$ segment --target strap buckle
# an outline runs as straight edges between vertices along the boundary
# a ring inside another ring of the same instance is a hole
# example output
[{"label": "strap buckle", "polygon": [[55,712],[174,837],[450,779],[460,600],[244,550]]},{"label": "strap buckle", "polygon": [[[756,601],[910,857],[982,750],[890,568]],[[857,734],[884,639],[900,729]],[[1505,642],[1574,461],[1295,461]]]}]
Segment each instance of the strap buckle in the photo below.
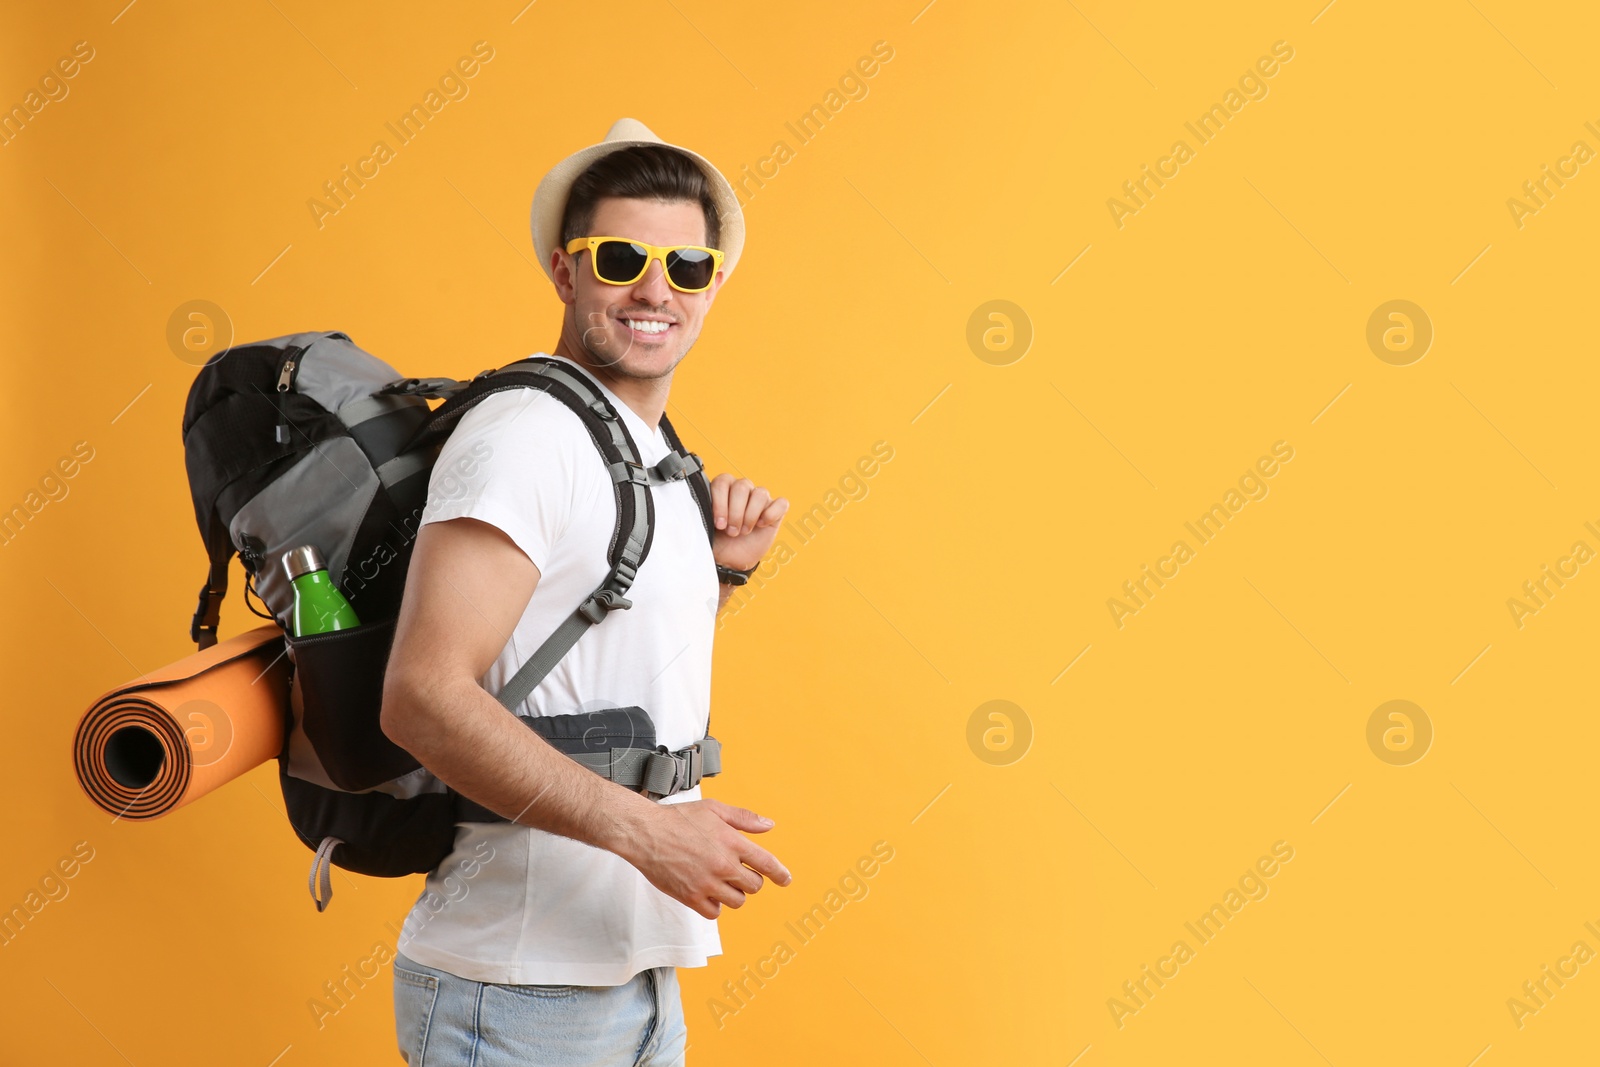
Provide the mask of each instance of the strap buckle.
[{"label": "strap buckle", "polygon": [[592,623],[599,624],[611,610],[631,608],[632,603],[613,589],[606,588],[597,591],[576,610]]},{"label": "strap buckle", "polygon": [[683,480],[703,469],[703,464],[695,453],[685,453],[674,451],[652,467],[627,459],[609,465],[610,474],[615,482],[645,486],[664,485]]},{"label": "strap buckle", "polygon": [[209,580],[199,593],[197,607],[192,619],[191,630],[191,638],[203,649],[215,644],[220,618],[221,601],[224,593],[211,587]]},{"label": "strap buckle", "polygon": [[642,464],[627,460],[623,460],[610,465],[610,470],[613,480],[618,483],[648,486],[650,481],[647,469]]},{"label": "strap buckle", "polygon": [[663,481],[668,482],[685,479],[701,467],[697,456],[674,451],[670,453],[651,470]]},{"label": "strap buckle", "polygon": [[676,752],[669,752],[663,746],[656,752],[652,754],[646,764],[641,792],[652,799],[658,799],[692,789],[699,784],[704,776],[705,760],[698,742]]},{"label": "strap buckle", "polygon": [[701,774],[702,778],[714,776],[721,772],[721,745],[717,739],[707,734],[695,746],[701,757],[702,769]]}]

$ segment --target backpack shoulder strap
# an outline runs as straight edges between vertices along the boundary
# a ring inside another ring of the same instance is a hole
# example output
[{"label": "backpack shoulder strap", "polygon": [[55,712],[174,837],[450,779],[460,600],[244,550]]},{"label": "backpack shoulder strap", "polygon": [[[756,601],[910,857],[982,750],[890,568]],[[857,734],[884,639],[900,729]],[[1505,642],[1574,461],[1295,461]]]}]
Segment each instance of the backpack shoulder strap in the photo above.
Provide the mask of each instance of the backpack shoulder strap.
[{"label": "backpack shoulder strap", "polygon": [[672,451],[658,464],[645,468],[636,445],[619,415],[591,377],[566,362],[548,357],[531,357],[492,371],[482,372],[466,384],[444,379],[411,379],[395,383],[385,390],[448,398],[402,451],[407,452],[442,439],[474,405],[490,394],[513,388],[538,388],[567,405],[585,425],[611,476],[618,518],[608,550],[610,570],[606,578],[545,641],[501,688],[496,699],[509,710],[515,710],[592,625],[599,623],[610,611],[632,607],[625,595],[649,551],[653,537],[654,510],[650,487],[687,479],[710,541],[714,538],[709,489],[699,457],[685,450],[666,416],[662,416],[663,433]]},{"label": "backpack shoulder strap", "polygon": [[[709,541],[715,543],[715,530],[708,481],[704,472],[704,466],[698,456],[685,450],[664,411],[661,420],[664,435],[673,452],[668,457],[669,461],[675,455],[686,455],[693,459],[692,473],[689,479],[690,488],[699,510]],[[706,766],[713,775],[720,772],[720,743],[710,735],[710,712],[708,711],[706,735],[699,744]]]},{"label": "backpack shoulder strap", "polygon": [[655,509],[649,491],[653,475],[664,476],[665,472],[643,466],[636,446],[615,409],[591,379],[565,362],[548,357],[532,357],[479,376],[441,405],[407,448],[413,448],[447,434],[467,411],[491,394],[513,388],[537,388],[565,404],[584,423],[610,474],[619,517],[607,553],[610,568],[607,577],[557,628],[498,692],[497,701],[514,711],[587,630],[613,610],[632,607],[625,595],[651,547]]},{"label": "backpack shoulder strap", "polygon": [[681,456],[680,464],[688,472],[681,477],[688,477],[692,495],[698,507],[709,541],[714,542],[715,534],[708,480],[705,475],[703,463],[697,455],[686,450],[683,446],[664,411],[660,420],[664,436],[672,451],[658,468]]}]

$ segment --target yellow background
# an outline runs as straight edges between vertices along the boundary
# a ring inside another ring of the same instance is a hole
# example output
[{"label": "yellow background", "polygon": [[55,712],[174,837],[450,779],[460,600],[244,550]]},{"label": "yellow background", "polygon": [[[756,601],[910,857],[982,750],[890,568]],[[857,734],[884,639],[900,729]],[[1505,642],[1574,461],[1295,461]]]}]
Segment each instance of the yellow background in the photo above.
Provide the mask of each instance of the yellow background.
[{"label": "yellow background", "polygon": [[[895,455],[719,632],[714,712],[730,767],[706,792],[778,820],[763,840],[796,874],[721,919],[725,955],[681,975],[694,1064],[1557,1064],[1593,1055],[1600,965],[1590,962],[1519,1029],[1506,1002],[1600,925],[1592,652],[1600,593],[1592,562],[1519,629],[1506,602],[1600,524],[1592,302],[1600,181],[1591,162],[1519,229],[1505,203],[1600,123],[1592,47],[1600,22],[1586,6],[1472,2],[1190,5],[892,3],[764,7],[707,0],[348,7],[288,0],[230,6],[113,0],[0,14],[0,102],[15,103],[80,39],[96,56],[0,155],[6,241],[0,328],[13,401],[0,425],[6,509],[82,439],[96,456],[0,555],[10,731],[0,761],[10,797],[0,907],[10,909],[81,839],[96,856],[0,955],[4,1062],[309,1065],[395,1062],[388,969],[319,1030],[307,1001],[391,934],[422,882],[337,876],[334,907],[315,913],[270,764],[156,823],[110,822],[73,783],[68,746],[79,714],[103,690],[182,655],[204,560],[184,475],[179,418],[194,368],[166,344],[168,317],[194,298],[224,307],[240,340],[338,328],[406,374],[468,375],[552,345],[560,306],[532,255],[526,212],[543,171],[629,114],[736,175],[787,140],[793,155],[749,202],[745,257],[677,378],[669,411],[693,449],[810,509],[881,440]],[[320,230],[305,205],[481,39],[495,50],[469,88]],[[1295,457],[1121,629],[1106,606],[1280,439]],[[879,840],[895,858],[720,1029],[707,1005]],[[1368,316],[1395,298],[1423,307],[1436,333],[1424,359],[1395,367],[1367,347]],[[980,360],[966,341],[969,317],[991,299],[1015,302],[1032,322],[1032,347],[1008,366]],[[1365,740],[1373,709],[1398,698],[1422,707],[1435,734],[1421,761],[1391,766]],[[1295,854],[1210,945],[1184,931],[1280,840]],[[991,699],[1020,706],[1033,735],[1020,761],[988,764],[968,742],[968,720]],[[1295,53],[1209,145],[1184,131],[1280,40]],[[880,40],[895,54],[808,145],[785,130]],[[1182,137],[1196,156],[1119,229],[1106,202]],[[1196,955],[1120,1028],[1107,1004],[1182,938]],[[221,633],[249,628],[236,570]]]}]

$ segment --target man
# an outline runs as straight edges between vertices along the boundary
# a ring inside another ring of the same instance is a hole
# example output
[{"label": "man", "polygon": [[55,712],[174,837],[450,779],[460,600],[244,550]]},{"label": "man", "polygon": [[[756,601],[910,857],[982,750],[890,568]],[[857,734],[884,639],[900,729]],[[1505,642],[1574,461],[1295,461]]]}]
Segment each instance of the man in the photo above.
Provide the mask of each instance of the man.
[{"label": "man", "polygon": [[[406,1062],[416,1065],[680,1064],[686,1035],[675,967],[700,965],[722,951],[715,918],[772,880],[786,886],[792,877],[778,860],[743,834],[770,830],[772,820],[700,795],[699,787],[654,801],[583,767],[510,716],[492,695],[607,573],[606,551],[616,519],[610,477],[581,420],[561,402],[537,390],[492,393],[463,417],[434,466],[437,473],[476,469],[462,490],[430,496],[415,543],[385,682],[382,728],[448,786],[515,822],[459,824],[455,853],[429,877],[423,897],[443,907],[414,906],[403,928],[394,967],[397,1039]],[[554,167],[536,190],[532,219],[536,249],[566,308],[553,355],[593,378],[617,411],[648,467],[670,451],[659,425],[675,369],[697,339],[717,291],[736,264],[743,241],[743,217],[728,181],[701,156],[664,142],[635,120],[622,119],[605,138]],[[751,571],[771,545],[789,502],[725,472],[710,481],[715,530],[711,544],[686,479],[652,487],[656,524],[651,550],[628,592],[632,605],[591,628],[516,711],[524,716],[638,705],[651,714],[659,743],[674,751],[703,738],[709,717],[711,640],[735,570]],[[618,282],[638,265],[627,245],[606,249],[599,263],[590,236],[661,248],[635,280]],[[682,247],[716,249],[722,266],[713,273],[703,254]]]}]

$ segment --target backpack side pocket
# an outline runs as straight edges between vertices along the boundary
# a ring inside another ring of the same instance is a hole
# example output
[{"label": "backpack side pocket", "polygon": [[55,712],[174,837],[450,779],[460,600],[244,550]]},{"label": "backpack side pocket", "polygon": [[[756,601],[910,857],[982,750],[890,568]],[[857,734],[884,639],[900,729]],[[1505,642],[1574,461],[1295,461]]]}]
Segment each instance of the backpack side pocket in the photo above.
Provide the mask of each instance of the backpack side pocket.
[{"label": "backpack side pocket", "polygon": [[357,793],[418,769],[419,761],[384,735],[380,720],[384,677],[396,620],[386,619],[343,630],[287,638],[296,667],[294,683],[299,689],[303,713],[301,725],[329,779],[341,789]]}]

